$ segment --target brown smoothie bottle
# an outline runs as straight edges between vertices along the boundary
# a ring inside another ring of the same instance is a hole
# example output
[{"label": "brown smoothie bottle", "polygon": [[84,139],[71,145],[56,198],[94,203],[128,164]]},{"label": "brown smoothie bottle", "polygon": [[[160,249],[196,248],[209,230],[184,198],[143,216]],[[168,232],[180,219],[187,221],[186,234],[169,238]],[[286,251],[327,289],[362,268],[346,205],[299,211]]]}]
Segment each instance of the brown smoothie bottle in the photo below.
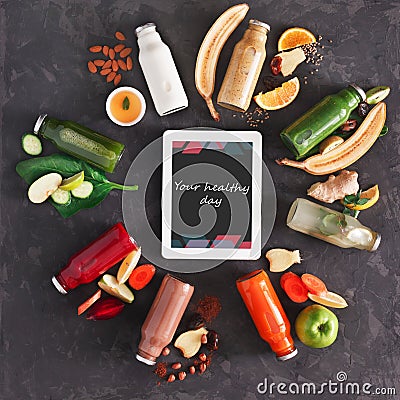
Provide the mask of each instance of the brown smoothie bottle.
[{"label": "brown smoothie bottle", "polygon": [[137,360],[149,365],[154,365],[164,347],[170,343],[175,333],[179,323],[194,291],[194,287],[168,274],[163,279],[156,296],[141,329],[141,339],[136,356]]}]

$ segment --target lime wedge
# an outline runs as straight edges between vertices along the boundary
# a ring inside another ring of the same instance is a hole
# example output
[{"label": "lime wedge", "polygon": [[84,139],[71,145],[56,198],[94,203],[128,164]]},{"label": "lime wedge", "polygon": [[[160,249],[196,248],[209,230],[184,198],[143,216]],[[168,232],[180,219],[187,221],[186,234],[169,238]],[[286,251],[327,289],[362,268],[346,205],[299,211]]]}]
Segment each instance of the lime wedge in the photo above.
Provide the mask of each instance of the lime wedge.
[{"label": "lime wedge", "polygon": [[98,283],[99,287],[109,294],[118,298],[123,301],[128,303],[132,303],[134,299],[134,296],[131,290],[124,284],[119,284],[117,280],[114,276],[107,274],[106,273]]},{"label": "lime wedge", "polygon": [[82,171],[68,178],[64,179],[63,180],[60,186],[60,189],[71,191],[81,185],[84,180],[84,171]]}]

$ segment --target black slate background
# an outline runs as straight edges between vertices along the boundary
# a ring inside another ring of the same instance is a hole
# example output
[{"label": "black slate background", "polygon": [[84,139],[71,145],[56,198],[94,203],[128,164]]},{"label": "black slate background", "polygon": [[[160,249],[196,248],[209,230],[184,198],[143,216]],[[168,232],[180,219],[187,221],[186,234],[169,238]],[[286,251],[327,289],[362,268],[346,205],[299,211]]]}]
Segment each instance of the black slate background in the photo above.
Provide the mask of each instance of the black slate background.
[{"label": "black slate background", "polygon": [[[160,269],[155,279],[120,316],[113,320],[95,323],[76,316],[76,306],[95,290],[95,283],[77,289],[63,298],[50,284],[50,277],[61,268],[69,256],[122,218],[121,193],[115,191],[97,208],[84,211],[64,221],[49,204],[38,206],[29,203],[24,182],[15,173],[15,164],[26,157],[20,146],[21,133],[30,131],[38,114],[44,111],[55,117],[77,121],[125,143],[128,149],[112,179],[122,183],[131,163],[140,150],[170,128],[205,126],[233,129],[246,129],[245,122],[223,109],[221,124],[213,122],[194,85],[193,75],[197,51],[202,39],[212,22],[233,3],[228,1],[163,1],[47,0],[27,1],[0,1],[1,188],[0,329],[0,398],[6,400],[23,399],[57,400],[116,399],[210,399],[311,398],[306,396],[257,395],[257,384],[267,377],[270,382],[326,382],[340,371],[346,372],[350,381],[400,389],[399,335],[400,331],[399,221],[400,217],[399,191],[400,117],[398,106],[400,67],[400,2],[379,0],[328,1],[253,0],[246,21],[253,17],[269,22],[272,28],[267,44],[268,62],[276,50],[277,39],[283,30],[292,26],[303,26],[322,36],[324,62],[313,76],[311,65],[302,65],[295,73],[301,78],[302,88],[297,100],[286,109],[275,113],[259,128],[263,134],[264,158],[276,184],[278,209],[275,227],[266,247],[300,248],[304,261],[292,271],[315,273],[326,281],[330,289],[344,295],[350,306],[346,309],[336,311],[340,324],[338,339],[331,347],[321,350],[307,348],[296,340],[300,355],[285,363],[278,363],[267,345],[259,337],[235,288],[235,279],[246,272],[268,265],[263,259],[257,262],[228,262],[211,271],[183,277],[196,286],[193,303],[206,294],[219,295],[224,309],[212,327],[221,333],[222,344],[209,371],[181,382],[158,384],[150,368],[135,361],[134,354],[141,325],[165,271]],[[368,154],[351,167],[359,173],[359,181],[363,189],[379,183],[381,198],[375,206],[361,214],[359,221],[381,233],[384,239],[375,254],[353,249],[344,250],[289,230],[284,223],[290,203],[297,197],[305,195],[306,188],[318,179],[301,171],[277,166],[273,159],[289,154],[278,138],[278,132],[322,97],[338,90],[353,81],[367,89],[376,85],[390,85],[393,91],[387,101],[389,134],[377,142]],[[127,129],[114,126],[105,115],[104,104],[111,87],[98,75],[90,75],[85,65],[90,56],[86,47],[98,43],[114,44],[113,34],[117,29],[125,32],[134,49],[134,70],[124,74],[122,83],[136,87],[143,92],[149,109],[140,125]],[[171,47],[190,101],[190,109],[159,119],[154,110],[137,60],[137,46],[132,29],[148,21],[155,21],[163,38]],[[216,86],[218,90],[234,44],[246,29],[243,22],[224,47],[219,61]],[[279,274],[270,275],[292,324],[303,305],[296,305],[287,299],[278,285]],[[318,398],[368,399],[366,395],[330,395],[326,393]],[[45,155],[55,151],[51,143],[44,143]],[[178,356],[174,353],[167,359],[174,362]],[[309,76],[305,86],[303,76]],[[266,64],[263,75],[269,72]]]}]

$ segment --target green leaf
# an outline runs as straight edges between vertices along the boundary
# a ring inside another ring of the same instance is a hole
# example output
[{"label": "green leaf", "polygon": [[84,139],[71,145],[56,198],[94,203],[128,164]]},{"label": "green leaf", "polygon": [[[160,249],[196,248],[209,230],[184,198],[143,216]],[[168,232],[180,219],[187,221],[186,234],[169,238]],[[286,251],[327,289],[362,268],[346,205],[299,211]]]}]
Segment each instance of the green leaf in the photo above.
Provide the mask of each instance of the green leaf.
[{"label": "green leaf", "polygon": [[106,177],[104,172],[92,166],[85,162],[65,154],[54,154],[46,157],[38,157],[19,162],[16,167],[17,172],[29,185],[42,176],[48,173],[55,172],[61,174],[63,178],[67,178],[81,171],[84,171],[85,179],[93,184],[94,189],[90,196],[85,199],[72,198],[68,205],[60,205],[49,199],[50,202],[65,219],[77,213],[82,209],[96,207],[108,194],[112,189],[129,190],[138,190],[138,185],[126,186],[110,182]]},{"label": "green leaf", "polygon": [[123,110],[128,110],[130,106],[130,102],[128,97],[126,96],[123,101]]},{"label": "green leaf", "polygon": [[354,204],[357,200],[357,196],[355,195],[348,195],[344,197],[344,203],[347,204]]},{"label": "green leaf", "polygon": [[370,199],[368,198],[360,198],[357,202],[356,204],[359,205],[363,205],[367,203]]},{"label": "green leaf", "polygon": [[385,136],[388,132],[388,127],[385,125],[384,125],[379,136],[380,137]]}]

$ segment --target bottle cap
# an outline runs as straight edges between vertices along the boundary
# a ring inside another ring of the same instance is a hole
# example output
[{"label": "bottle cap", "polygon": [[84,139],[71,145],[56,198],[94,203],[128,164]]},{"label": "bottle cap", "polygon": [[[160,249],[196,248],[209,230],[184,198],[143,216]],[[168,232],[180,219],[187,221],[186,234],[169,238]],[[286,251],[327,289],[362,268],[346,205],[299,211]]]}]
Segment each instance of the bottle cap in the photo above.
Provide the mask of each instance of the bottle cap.
[{"label": "bottle cap", "polygon": [[281,361],[285,361],[290,359],[294,357],[298,354],[298,352],[297,348],[293,348],[295,349],[290,353],[286,355],[278,357],[277,356],[277,360]]},{"label": "bottle cap", "polygon": [[67,292],[58,281],[54,275],[52,278],[52,282],[55,287],[60,293],[64,295],[68,293]]},{"label": "bottle cap", "polygon": [[156,24],[152,22],[150,22],[136,28],[135,31],[136,36],[137,36],[143,31],[149,28],[156,28]]},{"label": "bottle cap", "polygon": [[366,98],[366,94],[363,89],[360,88],[357,84],[353,83],[352,82],[349,86],[355,89],[361,97],[363,102]]},{"label": "bottle cap", "polygon": [[370,250],[372,253],[372,251],[376,251],[380,244],[381,240],[381,236],[378,232],[373,246]]},{"label": "bottle cap", "polygon": [[138,354],[136,354],[136,358],[137,360],[142,362],[148,365],[152,366],[156,364],[156,362],[154,361],[149,360],[143,357]]},{"label": "bottle cap", "polygon": [[40,114],[36,121],[34,126],[33,131],[36,134],[38,134],[40,128],[43,122],[47,116],[47,114]]},{"label": "bottle cap", "polygon": [[270,25],[261,21],[254,19],[250,19],[249,24],[256,25],[260,26],[264,28],[269,32],[271,28],[270,29]]}]

